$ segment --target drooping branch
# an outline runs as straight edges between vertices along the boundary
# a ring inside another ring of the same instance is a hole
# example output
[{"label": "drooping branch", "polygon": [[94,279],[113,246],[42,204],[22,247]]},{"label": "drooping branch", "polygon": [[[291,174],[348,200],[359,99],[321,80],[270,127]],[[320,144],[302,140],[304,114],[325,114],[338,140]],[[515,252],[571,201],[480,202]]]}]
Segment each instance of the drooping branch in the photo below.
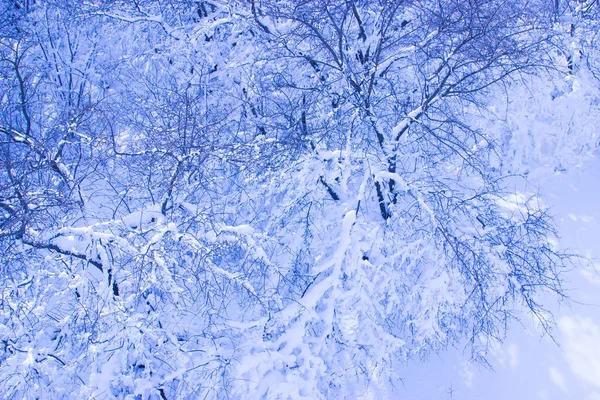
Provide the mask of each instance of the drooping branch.
[{"label": "drooping branch", "polygon": [[59,254],[69,256],[86,262],[92,265],[102,272],[104,271],[103,264],[99,261],[91,259],[84,254],[79,253],[63,249],[56,244],[48,243],[42,243],[29,240],[22,237],[20,238],[22,243],[40,250],[47,250],[55,252]]},{"label": "drooping branch", "polygon": [[[45,250],[57,253],[61,255],[72,257],[83,261],[97,268],[100,272],[104,272],[104,267],[102,262],[91,258],[84,254],[64,249],[57,245],[52,243],[42,243],[29,240],[19,235],[22,243],[39,250]],[[112,268],[108,268],[106,271],[108,276],[108,283],[112,288],[113,295],[119,296],[119,288],[113,277]]]}]

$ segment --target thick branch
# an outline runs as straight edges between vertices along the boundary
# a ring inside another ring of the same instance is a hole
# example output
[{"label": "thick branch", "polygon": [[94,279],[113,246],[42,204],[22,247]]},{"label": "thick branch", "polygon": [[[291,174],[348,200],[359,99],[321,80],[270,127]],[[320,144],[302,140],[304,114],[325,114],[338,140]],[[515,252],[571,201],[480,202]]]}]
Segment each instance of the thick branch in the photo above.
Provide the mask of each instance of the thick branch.
[{"label": "thick branch", "polygon": [[[25,244],[34,248],[42,250],[46,250],[55,252],[62,255],[73,257],[86,262],[96,267],[99,271],[104,272],[103,264],[99,261],[91,259],[86,255],[63,249],[55,244],[49,243],[40,243],[28,240],[22,237],[18,238]],[[112,288],[113,295],[119,296],[119,291],[117,283],[113,279],[112,269],[108,267],[107,271],[108,277],[108,283]]]},{"label": "thick branch", "polygon": [[333,190],[329,184],[328,185],[322,176],[319,179],[319,180],[324,186],[331,197],[334,201],[336,201],[340,199],[338,194]]},{"label": "thick branch", "polygon": [[83,254],[78,253],[63,249],[56,245],[51,243],[41,243],[30,241],[24,238],[20,238],[23,243],[34,248],[44,250],[48,250],[53,251],[62,255],[70,256],[87,262],[95,267],[100,271],[103,272],[103,266],[101,262],[91,259],[87,256]]},{"label": "thick branch", "polygon": [[391,216],[391,215],[388,210],[380,183],[377,181],[375,181],[375,185],[381,214],[383,218],[383,219],[387,221]]}]

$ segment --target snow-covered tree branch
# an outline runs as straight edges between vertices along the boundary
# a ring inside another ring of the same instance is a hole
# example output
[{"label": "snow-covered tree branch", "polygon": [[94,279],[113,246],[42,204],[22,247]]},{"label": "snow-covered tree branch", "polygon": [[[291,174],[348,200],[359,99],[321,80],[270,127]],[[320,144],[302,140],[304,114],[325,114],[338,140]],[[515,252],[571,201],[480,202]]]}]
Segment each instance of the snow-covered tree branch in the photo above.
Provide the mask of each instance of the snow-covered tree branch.
[{"label": "snow-covered tree branch", "polygon": [[[598,24],[597,2],[462,0],[177,1],[89,2],[3,0],[0,27],[0,253],[3,261],[0,324],[0,389],[9,398],[234,399],[356,398],[368,392],[394,398],[398,361],[467,342],[473,358],[485,360],[490,341],[502,338],[509,323],[528,314],[550,335],[554,323],[542,300],[548,292],[564,300],[563,274],[581,259],[556,247],[554,222],[540,195],[521,189],[538,164],[549,170],[571,167],[594,152],[599,138],[575,105],[586,104],[592,117],[599,116],[597,40],[584,34]],[[576,85],[589,82],[585,93]]]}]

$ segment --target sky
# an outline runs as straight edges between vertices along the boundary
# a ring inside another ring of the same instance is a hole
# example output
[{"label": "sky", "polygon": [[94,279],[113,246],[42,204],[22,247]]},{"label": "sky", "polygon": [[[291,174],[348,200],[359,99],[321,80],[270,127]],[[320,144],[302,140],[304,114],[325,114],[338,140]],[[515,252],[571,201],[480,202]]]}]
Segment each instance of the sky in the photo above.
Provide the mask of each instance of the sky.
[{"label": "sky", "polygon": [[[513,324],[510,328],[506,339],[490,359],[494,371],[467,362],[468,356],[461,347],[433,356],[424,362],[412,361],[403,367],[403,386],[397,389],[398,398],[405,400],[430,399],[475,400],[535,399],[544,400],[600,400],[600,276],[590,270],[578,269],[568,274],[566,286],[573,301],[568,304],[550,303],[556,318],[555,343],[547,336],[543,336],[530,321],[523,321],[523,325]],[[600,269],[600,156],[582,168],[565,174],[552,176],[540,181],[539,188],[556,219],[559,227],[560,245],[591,258]]]}]

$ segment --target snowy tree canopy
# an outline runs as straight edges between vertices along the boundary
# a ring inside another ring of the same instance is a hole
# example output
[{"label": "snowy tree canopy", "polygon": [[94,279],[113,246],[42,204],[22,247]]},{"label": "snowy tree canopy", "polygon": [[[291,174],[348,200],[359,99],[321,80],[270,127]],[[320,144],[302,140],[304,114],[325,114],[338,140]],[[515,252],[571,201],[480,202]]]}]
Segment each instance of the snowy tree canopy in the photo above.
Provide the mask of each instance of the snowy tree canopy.
[{"label": "snowy tree canopy", "polygon": [[580,260],[556,246],[554,223],[540,195],[523,190],[528,177],[577,167],[597,149],[600,111],[599,1],[500,0],[213,0],[72,1],[62,0],[2,0],[0,6],[0,243],[2,285],[0,324],[0,388],[7,398],[182,399],[292,399],[357,398],[367,394],[393,398],[398,362],[467,341],[473,358],[485,360],[490,341],[501,340],[510,321],[531,316],[549,333],[554,323],[540,300],[549,293],[564,298],[563,274]]}]

